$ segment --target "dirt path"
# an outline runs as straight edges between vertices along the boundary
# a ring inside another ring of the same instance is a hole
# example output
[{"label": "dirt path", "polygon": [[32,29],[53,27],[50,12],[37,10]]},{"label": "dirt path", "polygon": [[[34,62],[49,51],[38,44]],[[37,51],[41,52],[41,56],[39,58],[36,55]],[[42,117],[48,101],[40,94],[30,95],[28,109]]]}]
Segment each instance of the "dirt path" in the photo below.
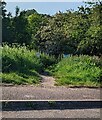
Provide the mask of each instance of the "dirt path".
[{"label": "dirt path", "polygon": [[54,78],[51,76],[46,76],[48,75],[44,76],[46,75],[41,75],[42,80],[40,86],[46,88],[50,88],[55,87],[55,78]]}]

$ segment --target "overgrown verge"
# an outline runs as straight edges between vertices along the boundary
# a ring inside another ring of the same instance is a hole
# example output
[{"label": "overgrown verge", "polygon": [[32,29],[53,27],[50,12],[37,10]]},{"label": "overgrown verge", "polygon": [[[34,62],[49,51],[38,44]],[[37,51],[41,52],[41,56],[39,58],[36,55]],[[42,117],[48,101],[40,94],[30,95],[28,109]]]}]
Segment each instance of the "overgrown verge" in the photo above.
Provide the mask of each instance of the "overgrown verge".
[{"label": "overgrown verge", "polygon": [[50,73],[55,76],[57,84],[55,85],[59,85],[78,86],[82,86],[97,87],[101,86],[102,80],[102,59],[95,56],[88,56],[84,55],[67,57],[68,58],[64,58],[56,64],[56,61],[54,57],[52,56],[47,55],[43,53],[39,53],[33,50],[28,50],[26,46],[20,46],[16,44],[10,46],[6,44],[1,47],[2,54],[0,51],[0,53],[2,56],[2,74],[0,74],[0,77],[2,77],[2,81],[3,83],[22,84],[37,84],[40,82],[41,78],[39,74],[46,70]]},{"label": "overgrown verge", "polygon": [[80,57],[76,56],[72,56],[67,58],[63,58],[54,68],[52,72],[56,78],[56,80],[57,84],[55,85],[61,85],[78,86],[82,86],[93,87],[97,87],[101,86],[102,80],[102,60],[99,58],[95,56],[94,57],[82,55],[78,56]]},{"label": "overgrown verge", "polygon": [[28,50],[26,46],[20,46],[16,44],[15,45],[11,45],[11,46],[6,44],[5,46],[4,44],[2,48],[1,46],[2,54],[2,74],[0,75],[2,78],[2,82],[5,83],[22,84],[34,84],[39,83],[40,79],[41,79],[39,75],[39,73],[40,73],[46,69],[44,68],[46,68],[51,65],[55,63],[55,61],[54,57],[49,56],[43,53],[39,53],[33,50]]}]

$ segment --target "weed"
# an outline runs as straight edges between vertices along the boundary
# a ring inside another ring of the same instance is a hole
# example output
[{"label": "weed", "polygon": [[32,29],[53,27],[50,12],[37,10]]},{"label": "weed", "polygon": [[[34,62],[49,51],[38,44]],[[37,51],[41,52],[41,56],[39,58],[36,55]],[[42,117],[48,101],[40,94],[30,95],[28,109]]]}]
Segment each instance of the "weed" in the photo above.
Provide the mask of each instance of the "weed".
[{"label": "weed", "polygon": [[54,101],[48,101],[48,103],[50,107],[54,107],[56,104],[56,102]]}]

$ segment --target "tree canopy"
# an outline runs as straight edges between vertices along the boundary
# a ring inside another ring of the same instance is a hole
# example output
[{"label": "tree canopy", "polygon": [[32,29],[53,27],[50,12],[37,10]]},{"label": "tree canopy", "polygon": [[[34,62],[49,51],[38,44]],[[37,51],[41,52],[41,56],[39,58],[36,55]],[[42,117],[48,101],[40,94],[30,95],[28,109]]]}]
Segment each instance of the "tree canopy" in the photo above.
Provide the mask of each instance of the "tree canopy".
[{"label": "tree canopy", "polygon": [[20,11],[20,7],[16,7],[15,12],[15,16],[11,16],[13,15],[5,9],[6,3],[2,1],[1,7],[2,5],[2,12],[3,20],[2,18],[3,30],[3,42],[8,42],[9,44],[14,43],[24,44],[28,46],[30,50],[31,49],[35,49],[48,54],[58,56],[62,54],[80,54],[97,55],[101,55],[102,53],[102,37],[101,39],[102,33],[102,2],[86,3],[86,5],[84,6],[79,7],[77,11],[68,10],[64,13],[59,11],[59,12],[52,16],[44,14],[40,14],[34,9],[30,10],[26,10]]}]

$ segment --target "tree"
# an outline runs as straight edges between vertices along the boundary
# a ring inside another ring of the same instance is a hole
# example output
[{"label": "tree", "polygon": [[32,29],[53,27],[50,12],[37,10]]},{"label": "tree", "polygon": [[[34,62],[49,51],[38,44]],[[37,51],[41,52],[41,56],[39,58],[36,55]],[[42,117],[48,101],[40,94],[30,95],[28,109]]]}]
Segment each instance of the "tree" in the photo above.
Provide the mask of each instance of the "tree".
[{"label": "tree", "polygon": [[11,13],[6,14],[5,5],[7,4],[3,3],[2,2],[3,18],[3,42],[14,43],[18,43],[22,45],[24,43],[29,46],[30,49],[35,49],[46,53],[51,55],[55,55],[57,57],[62,54],[80,54],[97,55],[101,55],[102,53],[102,45],[101,47],[102,41],[101,37],[102,33],[102,2],[98,1],[100,2],[92,3],[88,2],[88,4],[84,6],[78,7],[80,8],[76,11],[68,10],[67,11],[63,13],[59,11],[59,12],[52,16],[44,14],[40,14],[35,10],[36,9],[19,11],[19,9],[17,6],[15,12],[16,16],[14,17],[13,18]]},{"label": "tree", "polygon": [[67,53],[65,52],[69,53],[69,49],[68,51],[69,47],[67,45],[67,41],[68,37],[66,36],[66,32],[64,30],[64,25],[63,27],[65,20],[66,20],[64,16],[66,16],[62,13],[60,12],[58,13],[50,19],[47,25],[42,27],[41,30],[40,28],[36,35],[37,41],[37,45],[39,49],[43,52],[57,56],[58,56],[63,53]]},{"label": "tree", "polygon": [[102,45],[101,47],[102,41],[102,37],[101,39],[102,31],[102,5],[99,1],[99,3],[94,3],[93,7],[90,8],[91,14],[88,15],[88,18],[90,25],[87,31],[86,31],[84,39],[81,39],[83,40],[79,43],[78,48],[78,52],[79,50],[81,54],[97,55],[101,55],[102,53]]},{"label": "tree", "polygon": [[5,18],[6,16],[6,14],[7,10],[5,9],[6,3],[7,2],[2,1],[4,2],[0,2],[0,6],[2,11],[2,17]]},{"label": "tree", "polygon": [[45,26],[47,24],[48,20],[47,15],[37,14],[39,13],[36,13],[32,14],[27,17],[28,23],[28,31],[30,32],[31,38],[31,43],[30,48],[37,49],[37,48],[36,44],[37,40],[35,36],[36,35],[38,30],[39,30],[41,26]]},{"label": "tree", "polygon": [[15,16],[17,17],[19,15],[20,9],[17,5],[16,7]]}]

